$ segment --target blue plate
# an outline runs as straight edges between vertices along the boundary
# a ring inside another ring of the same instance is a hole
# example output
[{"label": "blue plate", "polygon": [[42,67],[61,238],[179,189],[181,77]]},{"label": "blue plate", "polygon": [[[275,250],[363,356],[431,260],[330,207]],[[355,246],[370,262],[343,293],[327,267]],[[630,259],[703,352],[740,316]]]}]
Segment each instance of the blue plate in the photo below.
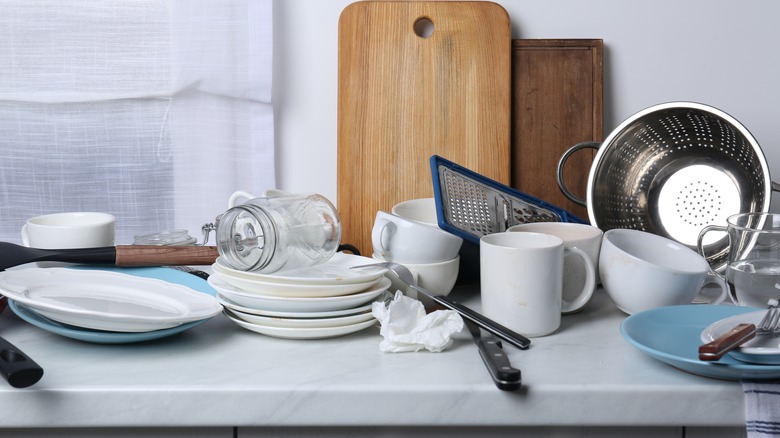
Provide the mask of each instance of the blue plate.
[{"label": "blue plate", "polygon": [[640,350],[659,360],[682,370],[702,376],[733,380],[763,380],[780,378],[780,365],[751,364],[739,361],[727,355],[718,361],[708,362],[698,360],[698,347],[702,344],[700,337],[703,330],[716,321],[744,313],[760,310],[748,307],[717,305],[686,305],[657,308],[631,315],[622,322],[620,330],[625,339]]},{"label": "blue plate", "polygon": [[[195,321],[166,329],[143,332],[113,332],[94,330],[68,325],[48,319],[25,306],[8,299],[8,306],[17,316],[29,323],[38,327],[56,334],[86,342],[109,344],[136,343],[158,339],[180,333],[201,324],[207,320]],[[124,268],[90,266],[86,267],[80,266],[72,269],[108,270],[143,277],[154,278],[186,286],[194,290],[216,296],[216,292],[205,280],[189,273],[169,268],[159,267]]]}]

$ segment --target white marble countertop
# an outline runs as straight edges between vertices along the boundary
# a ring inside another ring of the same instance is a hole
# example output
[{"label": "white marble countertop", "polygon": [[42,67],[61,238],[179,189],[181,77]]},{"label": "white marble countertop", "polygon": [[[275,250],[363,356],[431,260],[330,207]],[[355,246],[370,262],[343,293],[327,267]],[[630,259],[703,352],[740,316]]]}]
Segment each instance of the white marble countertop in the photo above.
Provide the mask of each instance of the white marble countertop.
[{"label": "white marble countertop", "polygon": [[[531,349],[524,351],[505,345],[513,365],[523,370],[523,388],[515,392],[499,391],[493,384],[470,336],[464,331],[449,349],[441,353],[422,352],[394,354],[380,353],[378,328],[374,327],[352,335],[326,340],[281,340],[244,330],[221,315],[180,335],[153,342],[121,345],[92,344],[61,337],[25,323],[7,309],[0,319],[0,334],[36,360],[46,371],[41,381],[27,389],[15,389],[0,381],[0,427],[246,426],[377,425],[615,425],[744,426],[744,403],[741,384],[687,374],[647,356],[630,345],[619,334],[619,324],[625,317],[600,289],[581,313],[564,316],[562,326],[554,335],[534,339]],[[478,296],[467,288],[459,288],[452,295],[470,305],[478,304]]]}]

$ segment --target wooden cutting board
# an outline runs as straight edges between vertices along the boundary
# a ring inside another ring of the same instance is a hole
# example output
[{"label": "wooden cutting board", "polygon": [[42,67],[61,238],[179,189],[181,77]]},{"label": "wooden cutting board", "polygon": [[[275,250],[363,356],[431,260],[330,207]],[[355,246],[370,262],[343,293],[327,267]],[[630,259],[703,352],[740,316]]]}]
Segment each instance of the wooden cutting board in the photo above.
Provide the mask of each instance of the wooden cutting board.
[{"label": "wooden cutting board", "polygon": [[404,200],[434,196],[428,158],[434,153],[507,185],[510,181],[511,35],[508,15],[502,7],[492,2],[382,1],[355,2],[343,10],[339,22],[338,95],[338,169],[337,206],[343,221],[343,242],[355,244],[364,255],[371,255],[371,230],[377,211],[390,211],[393,205]]},{"label": "wooden cutting board", "polygon": [[[512,187],[571,212],[583,219],[588,220],[587,209],[567,199],[558,187],[556,179],[558,161],[569,148],[580,141],[603,141],[603,41],[599,39],[517,39],[512,42],[512,74],[513,82],[512,105]],[[587,190],[587,179],[595,151],[587,148],[571,156],[564,170],[565,181],[571,192],[585,199]]]}]

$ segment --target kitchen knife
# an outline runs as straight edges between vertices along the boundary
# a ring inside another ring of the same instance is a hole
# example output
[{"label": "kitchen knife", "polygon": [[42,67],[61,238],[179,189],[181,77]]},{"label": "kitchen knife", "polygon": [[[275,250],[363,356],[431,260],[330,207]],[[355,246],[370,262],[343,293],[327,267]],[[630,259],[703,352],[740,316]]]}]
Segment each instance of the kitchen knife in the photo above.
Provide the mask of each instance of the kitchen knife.
[{"label": "kitchen knife", "polygon": [[518,390],[521,386],[521,370],[512,367],[508,357],[502,347],[501,343],[492,335],[483,331],[473,322],[466,320],[465,323],[471,333],[474,340],[479,349],[480,355],[497,387],[502,390],[509,391]]},{"label": "kitchen knife", "polygon": [[[16,347],[0,336],[0,373],[13,387],[20,388],[24,388],[32,385],[39,381],[43,374],[43,369],[35,362]],[[0,314],[5,309],[7,302],[7,298],[0,295]]]}]

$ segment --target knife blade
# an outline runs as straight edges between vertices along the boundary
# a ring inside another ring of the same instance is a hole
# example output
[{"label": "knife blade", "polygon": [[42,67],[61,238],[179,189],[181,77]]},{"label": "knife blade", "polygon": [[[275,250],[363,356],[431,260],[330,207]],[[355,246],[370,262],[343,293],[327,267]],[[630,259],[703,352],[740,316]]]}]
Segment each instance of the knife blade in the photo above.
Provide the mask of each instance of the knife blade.
[{"label": "knife blade", "polygon": [[512,367],[509,359],[502,347],[501,342],[491,334],[484,332],[473,322],[466,320],[465,322],[479,350],[481,356],[494,382],[499,389],[507,391],[518,390],[521,386],[521,372],[519,369]]}]

